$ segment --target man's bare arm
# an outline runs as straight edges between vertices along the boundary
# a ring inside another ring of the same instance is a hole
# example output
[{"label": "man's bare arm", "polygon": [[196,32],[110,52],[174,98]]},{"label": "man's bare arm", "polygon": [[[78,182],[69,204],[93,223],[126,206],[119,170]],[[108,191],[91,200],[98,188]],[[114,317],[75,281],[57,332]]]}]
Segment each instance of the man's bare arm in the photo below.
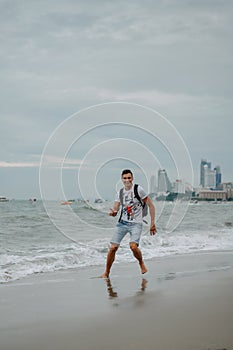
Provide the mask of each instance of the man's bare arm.
[{"label": "man's bare arm", "polygon": [[116,216],[118,212],[120,206],[120,202],[116,201],[115,200],[113,208],[110,208],[110,210],[109,215],[112,216]]},{"label": "man's bare arm", "polygon": [[149,209],[150,217],[151,221],[150,226],[150,233],[151,235],[155,235],[157,230],[156,228],[155,221],[155,207],[151,200],[149,196],[143,199],[143,201],[148,205]]}]

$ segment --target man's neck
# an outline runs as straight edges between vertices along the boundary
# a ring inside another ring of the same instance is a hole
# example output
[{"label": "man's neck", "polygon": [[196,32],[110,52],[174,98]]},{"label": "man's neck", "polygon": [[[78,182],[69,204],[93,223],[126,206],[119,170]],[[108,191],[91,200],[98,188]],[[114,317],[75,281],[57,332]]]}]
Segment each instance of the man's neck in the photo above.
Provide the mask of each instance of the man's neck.
[{"label": "man's neck", "polygon": [[128,185],[125,185],[125,190],[128,191],[131,189],[132,189],[133,185],[132,183]]}]

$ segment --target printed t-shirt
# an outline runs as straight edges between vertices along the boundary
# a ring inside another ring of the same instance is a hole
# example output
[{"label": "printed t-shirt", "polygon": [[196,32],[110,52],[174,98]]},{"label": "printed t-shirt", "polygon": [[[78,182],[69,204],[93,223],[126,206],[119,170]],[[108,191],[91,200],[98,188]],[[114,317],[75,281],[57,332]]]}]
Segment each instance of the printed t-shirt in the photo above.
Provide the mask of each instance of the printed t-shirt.
[{"label": "printed t-shirt", "polygon": [[[130,222],[141,223],[142,221],[142,208],[141,204],[138,200],[134,195],[134,184],[131,189],[127,191],[128,190],[123,189],[123,210],[121,220]],[[142,201],[148,196],[144,190],[139,184],[138,186],[138,193]],[[120,202],[120,191],[118,191],[116,195],[115,201]]]}]

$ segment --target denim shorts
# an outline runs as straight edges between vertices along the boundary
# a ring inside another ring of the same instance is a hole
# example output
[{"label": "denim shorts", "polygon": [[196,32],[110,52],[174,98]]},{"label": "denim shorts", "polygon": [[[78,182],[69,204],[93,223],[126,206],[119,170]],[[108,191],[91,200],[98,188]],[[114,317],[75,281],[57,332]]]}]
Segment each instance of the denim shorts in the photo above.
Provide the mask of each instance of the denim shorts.
[{"label": "denim shorts", "polygon": [[120,245],[120,244],[122,240],[128,232],[130,235],[130,242],[134,242],[138,244],[139,246],[139,243],[142,231],[142,223],[133,223],[121,220],[121,221],[117,223],[115,230],[115,231],[110,242],[115,244]]}]

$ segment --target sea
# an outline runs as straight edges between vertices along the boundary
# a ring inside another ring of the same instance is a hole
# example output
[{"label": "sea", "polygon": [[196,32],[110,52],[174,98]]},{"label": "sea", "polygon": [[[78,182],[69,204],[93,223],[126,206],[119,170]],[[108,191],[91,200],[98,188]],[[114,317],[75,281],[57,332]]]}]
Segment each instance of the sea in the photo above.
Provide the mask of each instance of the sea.
[{"label": "sea", "polygon": [[[0,203],[0,283],[9,283],[32,275],[62,270],[81,269],[90,266],[100,266],[100,275],[103,271],[109,246],[109,241],[118,219],[108,216],[109,209],[113,203],[106,201],[99,203],[74,200],[69,205],[58,201],[44,202],[40,200],[35,201],[23,200],[12,200]],[[233,202],[186,202],[176,213],[177,202],[160,202],[155,200],[157,223],[157,232],[156,236],[150,236],[148,224],[144,223],[140,246],[145,260],[173,255],[196,254],[202,252],[233,251]],[[115,263],[130,262],[134,260],[128,245],[130,237],[126,236],[118,250]],[[175,220],[176,216],[180,220]]]}]

